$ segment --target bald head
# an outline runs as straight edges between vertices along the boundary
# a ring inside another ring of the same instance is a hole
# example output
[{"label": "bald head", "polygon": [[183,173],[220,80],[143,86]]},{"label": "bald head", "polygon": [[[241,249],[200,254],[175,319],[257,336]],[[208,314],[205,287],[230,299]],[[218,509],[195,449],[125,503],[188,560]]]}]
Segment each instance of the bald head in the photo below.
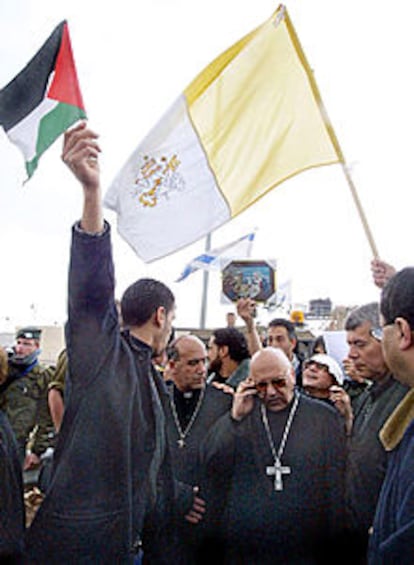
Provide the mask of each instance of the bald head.
[{"label": "bald head", "polygon": [[191,335],[187,335],[178,337],[171,345],[170,350],[170,360],[169,364],[171,377],[179,390],[183,392],[201,388],[205,385],[206,373],[206,349],[204,344],[197,336]]},{"label": "bald head", "polygon": [[172,342],[171,347],[172,350],[177,350],[178,354],[183,353],[190,348],[195,347],[200,347],[205,349],[204,344],[201,339],[194,335],[185,335],[177,338]]},{"label": "bald head", "polygon": [[252,358],[250,368],[250,375],[256,386],[259,396],[266,405],[267,408],[272,411],[277,411],[281,410],[287,406],[293,398],[294,384],[294,377],[293,368],[285,353],[280,349],[269,347],[257,352]]},{"label": "bald head", "polygon": [[260,372],[264,366],[272,365],[281,371],[287,371],[291,366],[290,362],[286,355],[281,349],[272,347],[268,347],[263,349],[256,352],[253,356],[251,360],[251,371],[252,377],[254,372]]}]

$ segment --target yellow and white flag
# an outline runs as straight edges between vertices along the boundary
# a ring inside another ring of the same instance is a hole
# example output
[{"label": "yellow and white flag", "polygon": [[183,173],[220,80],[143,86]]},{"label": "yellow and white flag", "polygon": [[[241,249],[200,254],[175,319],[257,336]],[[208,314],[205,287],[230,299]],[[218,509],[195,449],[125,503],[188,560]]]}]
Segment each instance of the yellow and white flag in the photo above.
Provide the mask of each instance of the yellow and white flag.
[{"label": "yellow and white flag", "polygon": [[146,263],[160,258],[197,240],[237,215],[279,184],[296,174],[309,168],[343,162],[340,148],[326,114],[315,82],[285,7],[280,5],[271,18],[220,55],[197,76],[132,154],[106,193],[104,204],[118,213],[118,231]]}]

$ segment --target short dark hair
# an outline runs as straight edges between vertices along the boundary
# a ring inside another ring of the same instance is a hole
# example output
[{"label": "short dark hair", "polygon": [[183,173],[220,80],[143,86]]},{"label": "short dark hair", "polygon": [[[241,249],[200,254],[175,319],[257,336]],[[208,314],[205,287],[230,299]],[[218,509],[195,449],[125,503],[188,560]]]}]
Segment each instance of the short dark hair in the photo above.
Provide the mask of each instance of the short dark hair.
[{"label": "short dark hair", "polygon": [[403,317],[409,324],[412,330],[414,330],[414,267],[407,267],[398,272],[389,279],[382,290],[381,296],[380,307],[382,315],[386,324],[392,324],[397,317]]},{"label": "short dark hair", "polygon": [[273,327],[281,326],[284,327],[287,331],[290,340],[297,339],[295,328],[294,324],[288,320],[284,318],[276,318],[272,320],[268,323],[268,328]]},{"label": "short dark hair", "polygon": [[244,334],[235,328],[229,327],[226,328],[216,329],[213,333],[215,344],[218,346],[227,346],[229,350],[229,357],[240,364],[245,359],[250,358],[247,342]]},{"label": "short dark hair", "polygon": [[163,283],[157,280],[149,278],[144,278],[138,280],[127,288],[121,299],[121,312],[123,321],[126,326],[141,326],[145,324],[159,307],[164,307],[168,314],[173,308],[175,303],[174,296],[170,289]]}]

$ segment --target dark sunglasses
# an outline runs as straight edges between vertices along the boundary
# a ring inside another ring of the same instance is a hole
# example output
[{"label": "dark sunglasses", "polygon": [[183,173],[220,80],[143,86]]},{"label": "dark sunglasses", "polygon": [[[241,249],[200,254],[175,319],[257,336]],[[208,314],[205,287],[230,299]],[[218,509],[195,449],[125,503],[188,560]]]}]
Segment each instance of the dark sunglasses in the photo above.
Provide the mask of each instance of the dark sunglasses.
[{"label": "dark sunglasses", "polygon": [[267,391],[267,388],[270,383],[274,387],[272,388],[278,389],[282,388],[286,385],[287,379],[287,377],[280,377],[278,378],[274,378],[270,380],[256,383],[255,387],[257,391],[262,393]]},{"label": "dark sunglasses", "polygon": [[305,368],[307,368],[313,365],[314,366],[319,370],[328,370],[328,367],[325,365],[321,363],[314,361],[310,360],[310,361],[305,362]]}]

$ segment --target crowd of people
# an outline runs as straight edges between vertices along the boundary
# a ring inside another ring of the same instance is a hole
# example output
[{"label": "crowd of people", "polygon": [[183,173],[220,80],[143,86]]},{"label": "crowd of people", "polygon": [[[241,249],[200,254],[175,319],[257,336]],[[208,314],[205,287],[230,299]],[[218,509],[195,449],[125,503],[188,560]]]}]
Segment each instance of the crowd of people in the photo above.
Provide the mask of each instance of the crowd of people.
[{"label": "crowd of people", "polygon": [[[372,264],[374,283],[382,289],[379,302],[361,305],[348,315],[345,325],[349,352],[342,365],[330,355],[323,340],[317,340],[308,356],[300,356],[294,323],[280,317],[270,321],[264,338],[257,331],[254,300],[239,298],[236,309],[244,328],[235,328],[236,314],[228,316],[227,325],[212,332],[207,343],[192,334],[175,336],[173,328],[176,307],[173,292],[162,282],[146,278],[134,282],[116,304],[110,225],[103,219],[97,135],[83,123],[66,132],[62,158],[83,188],[82,219],[73,227],[68,290],[68,318],[65,330],[65,347],[53,368],[39,363],[40,328],[19,328],[12,351],[0,350],[0,562],[32,564],[107,564],[134,563],[194,565],[207,563],[321,565],[336,564],[411,565],[414,554],[414,267],[398,271],[377,258]],[[34,516],[26,519],[23,478],[32,470],[43,498]]]}]

